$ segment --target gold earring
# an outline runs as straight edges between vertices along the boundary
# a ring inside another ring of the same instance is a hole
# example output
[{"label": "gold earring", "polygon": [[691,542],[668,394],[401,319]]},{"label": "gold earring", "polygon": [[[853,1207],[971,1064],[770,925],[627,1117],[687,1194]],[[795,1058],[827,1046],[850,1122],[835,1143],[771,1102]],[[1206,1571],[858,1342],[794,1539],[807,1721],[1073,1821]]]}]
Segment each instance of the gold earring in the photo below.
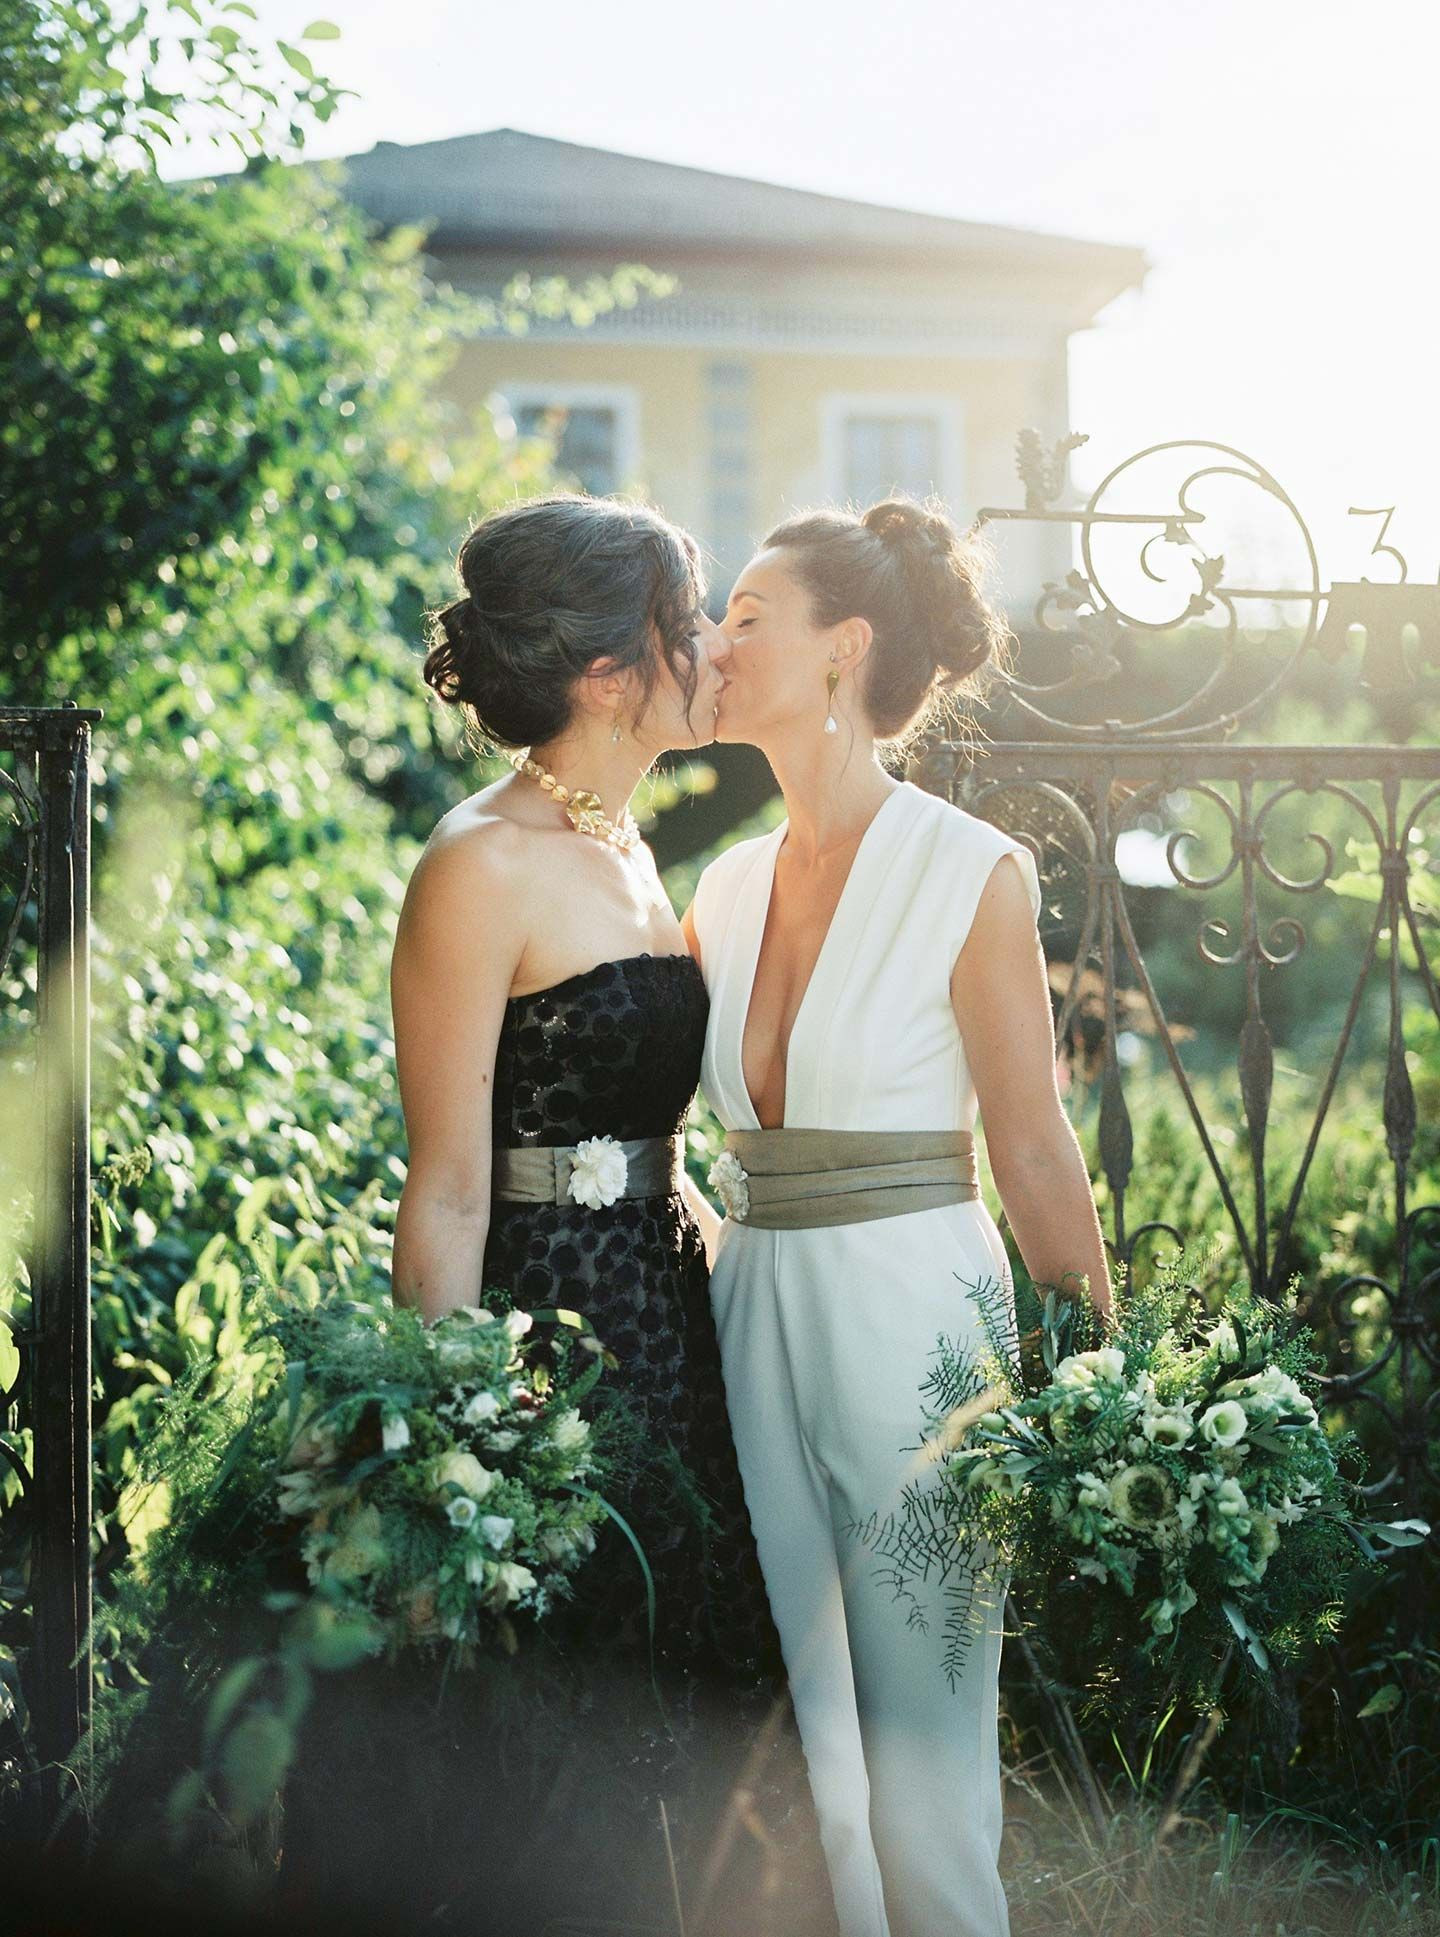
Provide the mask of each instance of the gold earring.
[{"label": "gold earring", "polygon": [[832,668],[827,675],[826,683],[827,691],[827,707],[824,731],[828,736],[838,733],[838,725],[833,715],[833,699],[840,680],[840,673],[833,663],[837,655],[831,652]]}]

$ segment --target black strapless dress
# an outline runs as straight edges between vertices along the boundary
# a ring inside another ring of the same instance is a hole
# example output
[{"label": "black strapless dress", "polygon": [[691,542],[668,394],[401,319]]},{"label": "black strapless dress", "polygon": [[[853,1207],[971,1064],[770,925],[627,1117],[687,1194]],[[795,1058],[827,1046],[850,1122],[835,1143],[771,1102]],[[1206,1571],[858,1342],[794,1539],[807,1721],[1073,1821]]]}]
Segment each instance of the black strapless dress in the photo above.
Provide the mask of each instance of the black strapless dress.
[{"label": "black strapless dress", "polygon": [[[613,1397],[638,1460],[618,1502],[644,1550],[656,1584],[656,1655],[677,1671],[743,1686],[782,1681],[781,1657],[744,1500],[727,1415],[702,1240],[683,1196],[621,1199],[605,1209],[495,1201],[482,1275],[486,1297],[498,1289],[521,1307],[563,1306],[583,1313],[619,1362],[595,1391],[600,1407]],[[493,1112],[495,1147],[572,1145],[590,1137],[668,1138],[682,1132],[698,1080],[709,1009],[703,977],[691,956],[635,956],[599,965],[551,988],[508,1001],[497,1050]],[[641,1644],[645,1613],[644,1578],[618,1529],[608,1529],[579,1583],[574,1615],[559,1624],[581,1645]]]},{"label": "black strapless dress", "polygon": [[[629,1445],[605,1491],[643,1547],[656,1589],[652,1651],[644,1577],[622,1532],[608,1523],[575,1581],[574,1599],[556,1606],[513,1659],[445,1678],[420,1660],[357,1671],[313,1719],[294,1819],[291,1909],[384,1912],[391,1935],[438,1926],[478,1937],[670,1929],[677,1887],[692,1937],[832,1937],[834,1921],[804,1767],[730,1433],[701,1236],[683,1196],[619,1200],[607,1208],[494,1201],[478,1299],[530,1309],[560,1306],[583,1312],[615,1359],[585,1404]],[[702,975],[690,956],[637,956],[603,963],[547,990],[508,1001],[497,1047],[492,1129],[496,1147],[571,1145],[589,1137],[666,1138],[681,1132],[698,1082],[709,1004]]]}]

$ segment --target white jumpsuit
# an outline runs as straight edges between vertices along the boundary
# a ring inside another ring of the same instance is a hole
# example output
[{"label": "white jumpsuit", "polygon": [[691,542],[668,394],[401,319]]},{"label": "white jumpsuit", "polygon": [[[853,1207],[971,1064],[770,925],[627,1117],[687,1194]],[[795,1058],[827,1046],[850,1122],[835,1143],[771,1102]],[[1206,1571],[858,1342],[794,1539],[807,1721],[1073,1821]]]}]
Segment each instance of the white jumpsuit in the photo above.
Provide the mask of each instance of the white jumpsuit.
[{"label": "white jumpsuit", "polygon": [[[962,1280],[1011,1279],[1001,1236],[979,1199],[937,1209],[828,1228],[775,1232],[725,1221],[711,1284],[729,1406],[746,1498],[785,1656],[843,1937],[1006,1937],[1008,1918],[997,1869],[1001,1808],[997,1731],[999,1613],[973,1647],[953,1693],[942,1669],[944,1610],[934,1596],[927,1632],[909,1624],[874,1555],[846,1526],[893,1510],[915,1466],[924,1379],[938,1337],[976,1335],[979,1316]],[[1037,915],[1040,897],[1032,856],[993,826],[906,782],[887,797],[862,839],[792,1030],[786,1070],[786,1127],[892,1131],[973,1129],[977,1102],[949,995],[950,976],[991,869],[1006,852],[1017,856]],[[727,850],[702,875],[693,915],[712,1004],[702,1087],[726,1129],[759,1127],[742,1076],[741,1045],[784,826]]]}]

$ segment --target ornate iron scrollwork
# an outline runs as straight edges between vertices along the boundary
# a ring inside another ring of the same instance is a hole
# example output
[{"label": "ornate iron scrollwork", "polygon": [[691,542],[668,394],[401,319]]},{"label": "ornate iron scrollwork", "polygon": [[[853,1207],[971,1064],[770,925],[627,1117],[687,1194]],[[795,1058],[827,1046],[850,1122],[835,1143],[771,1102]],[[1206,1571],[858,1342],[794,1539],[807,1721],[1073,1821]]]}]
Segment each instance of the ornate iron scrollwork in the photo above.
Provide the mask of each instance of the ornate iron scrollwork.
[{"label": "ornate iron scrollwork", "polygon": [[[1372,691],[1433,693],[1440,664],[1440,586],[1413,583],[1384,511],[1373,547],[1383,577],[1323,584],[1314,542],[1295,503],[1265,468],[1230,446],[1204,442],[1156,444],[1114,466],[1081,505],[1063,508],[1065,463],[1078,438],[1048,450],[1032,432],[1020,445],[1024,507],[986,507],[979,521],[1075,528],[1077,564],[1046,587],[1014,668],[991,689],[996,725],[1038,737],[930,745],[918,758],[915,777],[1030,844],[1040,868],[1059,1050],[1094,1094],[1098,1158],[1114,1255],[1130,1263],[1148,1246],[1202,1236],[1167,1219],[1128,1223],[1137,1149],[1126,1048],[1145,1038],[1170,1077],[1250,1281],[1272,1295],[1289,1279],[1305,1192],[1361,1022],[1383,1037],[1376,1097],[1390,1168],[1395,1256],[1378,1272],[1363,1258],[1323,1295],[1336,1353],[1327,1384],[1336,1406],[1370,1411],[1382,1426],[1388,1457],[1371,1490],[1434,1512],[1434,1427],[1440,1407],[1440,1205],[1409,1203],[1419,1123],[1405,1032],[1420,1011],[1440,1018],[1433,903],[1416,899],[1414,871],[1440,865],[1440,747],[1246,744],[1242,739],[1310,654],[1331,660],[1361,647],[1360,684]],[[1313,1093],[1299,1156],[1279,1178],[1270,1152],[1279,1072],[1270,998],[1312,948],[1303,904],[1351,874],[1357,849],[1368,855],[1367,898],[1354,899],[1354,954],[1345,967],[1339,1029],[1311,1070]],[[1183,1053],[1192,1031],[1166,1009],[1137,926],[1137,888],[1121,864],[1127,838],[1147,831],[1153,884],[1196,904],[1193,944],[1197,973],[1240,977],[1227,1123],[1207,1112]],[[1209,652],[1191,651],[1163,699],[1114,718],[1121,675],[1153,653],[1193,646],[1199,624]],[[1254,619],[1270,614],[1269,655],[1251,651]],[[1260,547],[1246,518],[1268,526]]]}]

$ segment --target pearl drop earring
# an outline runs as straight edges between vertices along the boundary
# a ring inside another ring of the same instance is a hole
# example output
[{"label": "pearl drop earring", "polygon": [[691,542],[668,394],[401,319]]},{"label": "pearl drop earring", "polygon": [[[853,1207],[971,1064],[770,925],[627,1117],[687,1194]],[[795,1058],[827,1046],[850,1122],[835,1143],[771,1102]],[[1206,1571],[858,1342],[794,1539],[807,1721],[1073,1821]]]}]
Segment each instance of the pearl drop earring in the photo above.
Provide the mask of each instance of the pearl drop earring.
[{"label": "pearl drop earring", "polygon": [[833,715],[833,699],[840,680],[839,670],[833,665],[837,655],[831,652],[832,668],[827,675],[826,685],[827,689],[827,707],[824,731],[828,736],[838,733],[838,724]]},{"label": "pearl drop earring", "polygon": [[622,732],[620,710],[617,705],[612,728],[611,740],[613,744],[618,745],[622,738]]}]

